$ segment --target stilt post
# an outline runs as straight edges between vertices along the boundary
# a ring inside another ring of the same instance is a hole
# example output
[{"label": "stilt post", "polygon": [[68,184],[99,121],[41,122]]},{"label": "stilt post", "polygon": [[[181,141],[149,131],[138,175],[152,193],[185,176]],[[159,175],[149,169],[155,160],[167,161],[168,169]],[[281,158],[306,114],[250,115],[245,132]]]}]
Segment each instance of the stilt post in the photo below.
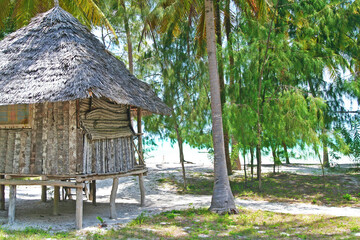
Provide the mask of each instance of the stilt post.
[{"label": "stilt post", "polygon": [[[46,202],[47,200],[47,186],[41,186],[42,191],[41,196],[41,200],[42,202]],[[41,179],[42,180],[47,180],[46,176],[42,176]]]},{"label": "stilt post", "polygon": [[[76,228],[78,229],[82,229],[83,217],[83,188],[77,187],[76,190]],[[77,180],[78,183],[80,183],[82,182]]]},{"label": "stilt post", "polygon": [[14,223],[15,219],[15,215],[16,197],[16,185],[10,185],[9,188],[9,201],[8,218],[8,222],[10,225]]},{"label": "stilt post", "polygon": [[113,178],[113,183],[110,198],[110,219],[116,219],[117,217],[116,207],[115,203],[116,197],[119,181],[119,179],[117,178]]},{"label": "stilt post", "polygon": [[[0,210],[5,210],[5,185],[0,185]],[[0,179],[4,179],[4,175],[0,175]]]},{"label": "stilt post", "polygon": [[90,200],[92,201],[93,205],[96,205],[96,180],[92,180],[90,183]]},{"label": "stilt post", "polygon": [[141,206],[144,206],[145,204],[145,189],[144,185],[143,174],[141,174],[143,173],[139,174],[139,183],[141,198]]},{"label": "stilt post", "polygon": [[60,188],[59,186],[55,186],[54,189],[54,201],[53,199],[54,203],[53,210],[53,215],[59,215],[59,209],[60,193]]}]

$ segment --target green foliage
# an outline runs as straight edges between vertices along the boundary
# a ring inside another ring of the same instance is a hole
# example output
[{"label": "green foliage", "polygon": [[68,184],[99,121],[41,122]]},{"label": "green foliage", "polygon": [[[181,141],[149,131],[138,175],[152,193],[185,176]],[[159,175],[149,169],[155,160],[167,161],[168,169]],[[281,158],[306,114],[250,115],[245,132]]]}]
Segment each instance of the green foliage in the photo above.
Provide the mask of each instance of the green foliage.
[{"label": "green foliage", "polygon": [[345,194],[341,197],[344,197],[342,198],[348,201],[351,201],[352,200],[352,196],[349,194]]}]

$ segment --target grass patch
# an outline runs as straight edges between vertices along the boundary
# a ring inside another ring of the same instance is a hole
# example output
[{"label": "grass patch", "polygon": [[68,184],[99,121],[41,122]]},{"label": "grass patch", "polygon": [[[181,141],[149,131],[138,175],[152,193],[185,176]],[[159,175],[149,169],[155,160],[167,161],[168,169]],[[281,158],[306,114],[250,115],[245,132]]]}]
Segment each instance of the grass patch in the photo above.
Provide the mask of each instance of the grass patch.
[{"label": "grass patch", "polygon": [[192,209],[181,211],[170,211],[146,218],[140,223],[134,223],[124,228],[117,230],[112,230],[102,235],[102,239],[188,239],[200,239],[204,238],[213,239],[237,239],[241,238],[260,239],[356,239],[355,234],[359,231],[360,218],[323,216],[315,215],[296,215],[276,213],[264,211],[256,211],[244,209],[240,209],[240,214],[236,215],[219,215],[212,213],[205,209]]},{"label": "grass patch", "polygon": [[[342,175],[331,175],[325,177],[326,183],[324,187],[322,176],[302,175],[287,173],[273,174],[263,174],[262,185],[262,191],[258,191],[258,181],[249,179],[245,186],[245,179],[242,177],[232,178],[230,183],[234,196],[244,199],[263,200],[278,202],[300,202],[320,205],[337,206],[345,206],[360,207],[360,196],[358,187],[360,183],[360,174]],[[188,185],[186,189],[183,189],[182,183],[171,177],[163,178],[162,183],[171,184],[177,187],[179,194],[211,195],[213,190],[213,176],[211,173],[201,174],[196,173],[187,179]]]},{"label": "grass patch", "polygon": [[23,230],[11,230],[0,228],[0,239],[11,239],[9,240],[16,239],[29,239],[33,240],[42,239],[74,239],[76,238],[74,234],[69,232],[60,232],[52,233],[49,231],[34,228],[30,227],[28,227]]}]

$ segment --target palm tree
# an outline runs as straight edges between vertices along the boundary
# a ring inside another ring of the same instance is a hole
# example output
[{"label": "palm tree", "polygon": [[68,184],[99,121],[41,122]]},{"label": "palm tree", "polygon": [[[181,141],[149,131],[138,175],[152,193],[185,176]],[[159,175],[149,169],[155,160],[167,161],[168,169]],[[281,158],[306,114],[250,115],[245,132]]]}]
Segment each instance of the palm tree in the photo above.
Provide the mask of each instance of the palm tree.
[{"label": "palm tree", "polygon": [[[113,28],[105,16],[96,3],[92,0],[33,0],[0,0],[0,20],[5,19],[10,16],[14,22],[16,29],[20,28],[23,26],[27,25],[31,18],[40,13],[47,11],[53,7],[58,3],[65,10],[71,13],[75,17],[82,23],[86,25],[90,28],[93,25],[97,26],[101,25],[105,26],[116,36],[115,32]],[[0,28],[2,27],[3,21],[0,21]]]},{"label": "palm tree", "polygon": [[210,210],[221,214],[226,213],[238,213],[231,190],[228,177],[225,158],[224,137],[223,132],[222,111],[220,93],[220,84],[218,72],[218,67],[216,55],[215,32],[214,17],[213,4],[213,0],[205,0],[205,11],[206,33],[206,37],[209,69],[211,102],[212,118],[213,143],[214,145],[214,186]]}]

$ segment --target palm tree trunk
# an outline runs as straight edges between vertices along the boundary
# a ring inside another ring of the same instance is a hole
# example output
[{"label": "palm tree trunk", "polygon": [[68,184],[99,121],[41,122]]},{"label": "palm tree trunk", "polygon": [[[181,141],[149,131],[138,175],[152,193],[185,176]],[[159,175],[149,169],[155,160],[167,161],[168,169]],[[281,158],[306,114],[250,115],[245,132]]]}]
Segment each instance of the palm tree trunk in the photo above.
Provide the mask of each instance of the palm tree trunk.
[{"label": "palm tree trunk", "polygon": [[121,5],[122,7],[124,12],[123,16],[124,24],[126,35],[127,42],[128,54],[129,70],[132,75],[133,73],[133,50],[131,38],[131,34],[129,26],[128,18],[126,10],[126,6],[125,5],[124,0],[121,1]]},{"label": "palm tree trunk", "polygon": [[[215,0],[214,4],[215,10],[215,30],[217,38],[216,37],[217,43],[217,49],[220,54],[218,61],[218,69],[220,85],[221,101],[222,110],[224,108],[226,101],[225,85],[224,80],[224,70],[222,56],[222,34],[221,27],[220,6],[220,2],[219,0]],[[232,175],[232,169],[230,156],[229,145],[229,140],[228,129],[227,124],[223,122],[224,145],[225,149],[225,155],[228,174],[228,175]]]},{"label": "palm tree trunk", "polygon": [[214,186],[210,210],[221,214],[226,213],[238,213],[235,204],[233,195],[231,190],[226,166],[225,155],[223,130],[222,115],[220,92],[220,86],[218,72],[216,53],[214,17],[213,6],[212,0],[205,0],[205,11],[206,31],[207,47],[209,70],[211,99],[212,127],[213,134],[214,154]]}]

